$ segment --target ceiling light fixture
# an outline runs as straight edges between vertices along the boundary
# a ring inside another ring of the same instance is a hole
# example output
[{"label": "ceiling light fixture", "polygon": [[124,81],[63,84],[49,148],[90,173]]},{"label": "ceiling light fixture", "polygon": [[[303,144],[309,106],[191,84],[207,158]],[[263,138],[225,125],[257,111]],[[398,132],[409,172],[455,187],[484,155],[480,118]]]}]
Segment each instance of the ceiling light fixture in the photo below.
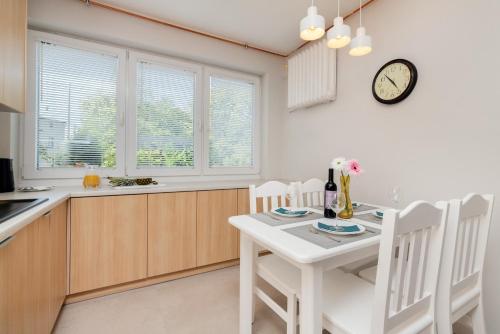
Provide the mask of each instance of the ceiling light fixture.
[{"label": "ceiling light fixture", "polygon": [[356,36],[351,43],[351,48],[349,52],[350,56],[363,56],[369,54],[372,50],[372,41],[370,36],[366,34],[366,29],[362,25],[362,0],[360,0],[360,6],[359,13],[360,25],[357,29]]},{"label": "ceiling light fixture", "polygon": [[349,25],[344,24],[343,19],[340,15],[340,0],[337,0],[338,4],[338,14],[334,21],[334,25],[329,31],[328,29],[327,38],[328,39],[327,46],[330,48],[343,48],[351,42],[351,29]]},{"label": "ceiling light fixture", "polygon": [[303,40],[310,41],[316,40],[320,38],[324,35],[325,31],[325,22],[324,17],[318,14],[317,6],[314,6],[314,0],[312,0],[311,6],[307,9],[307,16],[303,18],[300,22],[300,36]]}]

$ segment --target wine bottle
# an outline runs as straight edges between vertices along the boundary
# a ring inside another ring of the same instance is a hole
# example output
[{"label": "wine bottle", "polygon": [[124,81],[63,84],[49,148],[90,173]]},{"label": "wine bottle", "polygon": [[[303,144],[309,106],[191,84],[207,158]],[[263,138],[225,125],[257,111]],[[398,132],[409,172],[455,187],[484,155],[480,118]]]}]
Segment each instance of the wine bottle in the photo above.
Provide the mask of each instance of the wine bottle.
[{"label": "wine bottle", "polygon": [[334,172],[333,168],[329,168],[329,174],[328,181],[325,185],[324,204],[324,217],[333,219],[336,218],[336,214],[334,210],[333,210],[331,206],[336,202],[337,198],[337,186],[334,181]]}]

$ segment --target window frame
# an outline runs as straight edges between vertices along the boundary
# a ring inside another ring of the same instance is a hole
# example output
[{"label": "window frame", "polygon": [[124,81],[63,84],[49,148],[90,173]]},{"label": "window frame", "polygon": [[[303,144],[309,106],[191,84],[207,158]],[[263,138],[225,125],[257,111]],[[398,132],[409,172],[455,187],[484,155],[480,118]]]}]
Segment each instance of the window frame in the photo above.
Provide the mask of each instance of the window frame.
[{"label": "window frame", "polygon": [[[127,116],[126,171],[128,176],[184,176],[201,175],[202,157],[201,151],[202,147],[201,143],[202,139],[200,131],[201,127],[202,94],[202,66],[192,63],[166,57],[138,51],[129,51],[128,55],[128,81]],[[173,69],[191,72],[195,74],[194,95],[193,125],[194,149],[194,161],[195,163],[193,168],[171,168],[167,167],[147,168],[137,168],[137,108],[136,102],[137,92],[137,64],[140,60]]]},{"label": "window frame", "polygon": [[37,44],[42,41],[66,47],[113,56],[118,58],[117,88],[116,97],[117,101],[116,122],[116,164],[115,168],[97,168],[101,173],[112,176],[122,176],[125,172],[125,129],[124,122],[126,85],[126,50],[119,48],[94,42],[86,41],[44,32],[29,30],[28,34],[27,81],[27,110],[24,121],[24,146],[23,167],[22,174],[24,179],[32,179],[79,178],[83,176],[85,172],[85,168],[72,167],[50,168],[37,169],[37,139],[38,84],[37,61],[38,55],[37,48]]},{"label": "window frame", "polygon": [[[261,139],[260,135],[261,123],[260,117],[261,113],[261,78],[256,75],[247,74],[240,72],[213,67],[205,66],[204,70],[203,119],[203,175],[256,175],[260,173],[260,155]],[[209,167],[209,130],[210,82],[211,76],[248,82],[254,85],[253,129],[252,130],[254,139],[252,148],[253,160],[253,167]]]},{"label": "window frame", "polygon": [[[75,37],[33,30],[28,30],[27,53],[27,109],[20,127],[21,131],[20,144],[24,149],[21,155],[21,174],[24,179],[75,179],[83,177],[86,168],[69,167],[37,169],[37,144],[38,76],[36,65],[38,55],[36,43],[43,41],[67,47],[114,56],[118,58],[116,137],[116,168],[98,168],[100,175],[113,176],[147,176],[160,177],[164,176],[175,177],[191,176],[198,177],[229,177],[237,179],[258,177],[261,172],[261,147],[262,77],[258,75],[206,65],[202,63],[184,60],[163,55],[95,41],[85,40]],[[136,115],[137,60],[143,60],[149,62],[195,73],[194,130],[194,168],[137,168]],[[209,114],[210,80],[211,76],[249,82],[254,85],[253,134],[253,167],[209,167]]]}]

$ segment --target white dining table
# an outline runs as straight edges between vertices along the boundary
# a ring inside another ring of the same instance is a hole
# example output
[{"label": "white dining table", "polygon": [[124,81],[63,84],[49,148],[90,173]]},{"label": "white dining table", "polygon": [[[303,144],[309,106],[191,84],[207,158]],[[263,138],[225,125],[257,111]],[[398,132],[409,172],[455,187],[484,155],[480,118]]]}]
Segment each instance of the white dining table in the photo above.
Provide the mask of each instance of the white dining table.
[{"label": "white dining table", "polygon": [[[301,272],[301,295],[299,320],[301,334],[317,334],[322,333],[322,302],[323,272],[378,254],[380,234],[327,249],[293,235],[283,230],[303,225],[308,225],[317,220],[311,220],[295,223],[271,226],[248,215],[229,217],[229,223],[240,230],[240,334],[251,334],[253,318],[255,274],[256,275],[257,246],[260,246],[299,268]],[[351,221],[371,228],[380,229],[382,225],[356,219],[356,215],[374,211],[357,212]],[[319,209],[308,208],[311,212],[322,213]]]}]

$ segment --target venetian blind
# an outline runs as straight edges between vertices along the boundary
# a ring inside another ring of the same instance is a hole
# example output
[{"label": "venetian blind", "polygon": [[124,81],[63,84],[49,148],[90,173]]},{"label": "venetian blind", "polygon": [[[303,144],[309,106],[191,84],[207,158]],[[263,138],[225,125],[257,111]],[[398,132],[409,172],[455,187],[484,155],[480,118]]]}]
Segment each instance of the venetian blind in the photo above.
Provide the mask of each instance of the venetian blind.
[{"label": "venetian blind", "polygon": [[208,162],[210,168],[224,167],[225,168],[253,167],[254,158],[253,155],[253,148],[254,134],[253,130],[255,101],[255,85],[249,82],[221,77],[211,75],[209,81],[209,96],[208,119],[209,125]]},{"label": "venetian blind", "polygon": [[37,105],[36,114],[37,120],[36,159],[37,169],[50,168],[80,167],[86,164],[112,168],[116,166],[116,128],[117,106],[118,57],[45,42],[37,42],[36,70],[37,86]]},{"label": "venetian blind", "polygon": [[195,86],[196,74],[190,71],[144,61],[139,61],[137,65],[136,100],[136,107],[137,149],[136,153],[137,161],[137,168],[193,168],[195,163],[194,158],[194,118]]}]

